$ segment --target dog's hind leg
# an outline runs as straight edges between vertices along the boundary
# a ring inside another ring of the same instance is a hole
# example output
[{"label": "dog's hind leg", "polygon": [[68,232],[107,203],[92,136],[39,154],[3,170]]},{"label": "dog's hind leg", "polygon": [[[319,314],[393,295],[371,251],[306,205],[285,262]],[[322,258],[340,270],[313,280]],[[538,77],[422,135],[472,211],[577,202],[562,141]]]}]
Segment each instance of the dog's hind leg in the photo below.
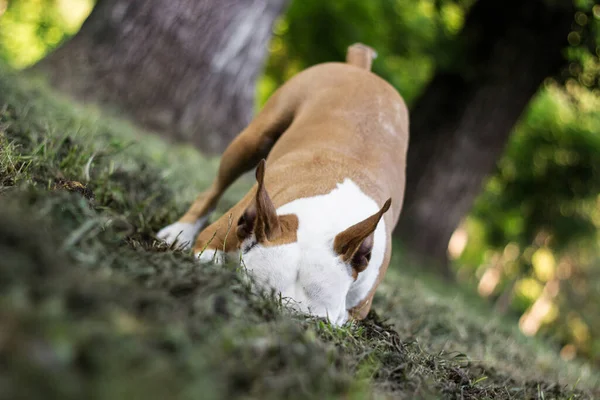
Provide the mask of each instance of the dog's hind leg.
[{"label": "dog's hind leg", "polygon": [[283,97],[279,90],[269,100],[261,111],[255,118],[231,143],[226,149],[222,156],[217,176],[209,188],[203,192],[197,197],[188,210],[177,222],[166,227],[158,232],[157,237],[169,244],[176,242],[184,248],[189,248],[199,230],[203,228],[223,193],[239,176],[255,167],[261,159],[265,158],[276,141],[292,122],[295,108],[292,101]]}]

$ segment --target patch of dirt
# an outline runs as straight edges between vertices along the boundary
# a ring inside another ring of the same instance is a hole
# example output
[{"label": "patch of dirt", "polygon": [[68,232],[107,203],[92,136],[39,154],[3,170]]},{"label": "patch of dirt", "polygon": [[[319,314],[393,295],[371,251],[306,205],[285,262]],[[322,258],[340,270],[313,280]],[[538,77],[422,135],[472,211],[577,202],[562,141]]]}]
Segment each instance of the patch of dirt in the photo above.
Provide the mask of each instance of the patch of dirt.
[{"label": "patch of dirt", "polygon": [[64,190],[77,193],[81,195],[89,201],[95,201],[95,196],[92,190],[82,183],[77,181],[73,181],[61,178],[56,179],[52,190]]}]

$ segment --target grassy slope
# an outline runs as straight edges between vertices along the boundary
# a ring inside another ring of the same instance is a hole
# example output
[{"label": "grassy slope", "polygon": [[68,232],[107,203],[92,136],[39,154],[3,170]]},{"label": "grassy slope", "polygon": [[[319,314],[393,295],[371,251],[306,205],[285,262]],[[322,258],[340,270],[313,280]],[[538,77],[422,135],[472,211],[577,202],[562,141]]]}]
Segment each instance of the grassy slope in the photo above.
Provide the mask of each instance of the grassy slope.
[{"label": "grassy slope", "polygon": [[[0,398],[147,398],[321,398],[353,398],[398,396],[408,398],[592,398],[599,395],[600,374],[585,364],[563,363],[550,345],[522,337],[514,328],[514,322],[497,319],[481,302],[412,269],[402,268],[398,254],[376,300],[376,309],[385,323],[374,312],[367,321],[336,330],[325,322],[286,313],[277,299],[253,293],[234,267],[197,266],[189,256],[152,241],[152,233],[182,212],[187,202],[212,179],[218,160],[205,160],[190,148],[168,145],[98,111],[77,107],[36,83],[28,81],[5,69],[0,69],[0,388]],[[243,180],[226,195],[221,210],[233,203],[250,183]]]}]

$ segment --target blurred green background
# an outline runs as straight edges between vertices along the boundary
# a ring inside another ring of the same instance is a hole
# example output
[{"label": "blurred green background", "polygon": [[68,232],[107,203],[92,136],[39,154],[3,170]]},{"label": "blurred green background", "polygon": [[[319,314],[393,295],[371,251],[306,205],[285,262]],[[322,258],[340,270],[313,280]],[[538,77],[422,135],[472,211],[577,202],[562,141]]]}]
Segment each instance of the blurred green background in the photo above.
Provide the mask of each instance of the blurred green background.
[{"label": "blurred green background", "polygon": [[[524,334],[550,336],[561,344],[561,356],[567,360],[579,355],[600,363],[600,118],[599,46],[591,50],[580,45],[581,38],[575,30],[569,37],[568,57],[572,62],[567,76],[559,81],[549,78],[529,105],[512,135],[506,150],[471,212],[454,234],[448,247],[459,284],[492,302],[498,312],[513,314]],[[295,0],[275,25],[267,66],[257,88],[258,108],[283,81],[308,66],[323,61],[343,60],[347,45],[359,41],[373,46],[379,53],[373,70],[394,85],[411,105],[438,68],[446,68],[451,61],[447,48],[461,28],[473,1],[395,0],[339,0],[331,3],[318,0]],[[0,0],[0,59],[16,68],[24,68],[33,64],[77,31],[94,5],[93,0]],[[580,11],[575,15],[574,24],[585,27],[600,20],[600,6],[588,1],[576,1]]]}]

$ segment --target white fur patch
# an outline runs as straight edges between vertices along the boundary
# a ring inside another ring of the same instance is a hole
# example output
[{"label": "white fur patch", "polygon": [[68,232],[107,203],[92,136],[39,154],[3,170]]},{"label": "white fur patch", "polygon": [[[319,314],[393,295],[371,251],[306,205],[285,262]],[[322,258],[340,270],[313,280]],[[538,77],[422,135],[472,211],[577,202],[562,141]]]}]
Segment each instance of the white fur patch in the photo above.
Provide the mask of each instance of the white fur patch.
[{"label": "white fur patch", "polygon": [[340,325],[348,319],[348,311],[365,298],[375,283],[384,258],[386,242],[385,224],[382,218],[374,233],[374,245],[369,266],[353,281],[351,268],[343,263],[332,247],[335,236],[349,227],[365,219],[379,211],[380,206],[368,196],[350,179],[346,179],[328,194],[295,200],[277,209],[278,215],[293,214],[297,215],[299,222],[297,234],[297,242],[279,246],[265,247],[259,244],[254,244],[255,240],[252,236],[242,244],[242,249],[250,249],[241,255],[245,265],[252,276],[260,283],[274,288],[285,297],[291,298],[298,308],[302,311],[329,318],[332,323]]},{"label": "white fur patch", "polygon": [[203,263],[208,263],[213,262],[216,264],[222,265],[226,263],[230,258],[235,257],[240,253],[236,253],[238,252],[227,253],[223,251],[218,249],[207,248],[203,251],[197,252],[195,256],[198,262]]},{"label": "white fur patch", "polygon": [[206,215],[198,220],[194,223],[189,223],[177,222],[167,226],[159,231],[156,236],[159,239],[165,241],[169,246],[176,242],[176,245],[181,247],[186,250],[191,247],[197,234],[204,224],[208,221],[209,215]]}]

